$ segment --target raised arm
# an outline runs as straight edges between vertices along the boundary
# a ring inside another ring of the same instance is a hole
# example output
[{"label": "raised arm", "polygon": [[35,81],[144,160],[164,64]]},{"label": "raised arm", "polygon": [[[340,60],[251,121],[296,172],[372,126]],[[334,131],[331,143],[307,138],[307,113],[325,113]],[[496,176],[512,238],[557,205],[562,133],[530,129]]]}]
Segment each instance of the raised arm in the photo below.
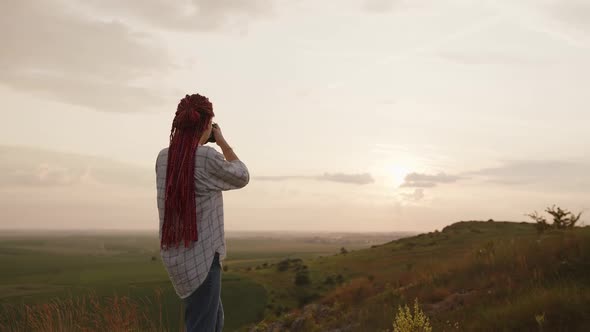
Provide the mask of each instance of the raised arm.
[{"label": "raised arm", "polygon": [[239,159],[224,137],[219,126],[215,125],[212,129],[213,132],[215,137],[216,143],[222,150],[224,156],[227,161],[239,160]]},{"label": "raised arm", "polygon": [[245,164],[237,158],[230,161],[226,160],[222,154],[211,148],[207,155],[206,166],[206,170],[210,177],[210,184],[212,189],[217,190],[229,190],[242,188],[249,183],[249,172]]},{"label": "raised arm", "polygon": [[211,177],[213,188],[217,190],[225,190],[238,189],[247,185],[249,181],[249,172],[245,164],[239,160],[237,156],[226,140],[223,136],[219,127],[214,125],[213,129],[217,145],[222,149],[223,155],[212,148],[208,154],[206,166]]}]

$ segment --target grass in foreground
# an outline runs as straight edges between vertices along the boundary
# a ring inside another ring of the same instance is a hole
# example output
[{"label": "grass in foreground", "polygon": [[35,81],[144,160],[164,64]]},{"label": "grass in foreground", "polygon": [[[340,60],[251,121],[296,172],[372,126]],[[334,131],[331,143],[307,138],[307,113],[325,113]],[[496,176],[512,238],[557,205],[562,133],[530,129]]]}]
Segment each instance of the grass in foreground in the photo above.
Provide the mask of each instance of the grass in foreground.
[{"label": "grass in foreground", "polygon": [[[155,289],[155,303],[148,298],[142,299],[132,299],[126,296],[101,297],[92,292],[87,295],[59,299],[55,298],[49,302],[37,304],[31,304],[13,305],[5,303],[0,306],[2,314],[0,318],[0,330],[9,332],[16,331],[95,331],[99,330],[110,331],[169,331],[163,321],[161,295],[161,290]],[[153,308],[157,310],[154,316]]]}]

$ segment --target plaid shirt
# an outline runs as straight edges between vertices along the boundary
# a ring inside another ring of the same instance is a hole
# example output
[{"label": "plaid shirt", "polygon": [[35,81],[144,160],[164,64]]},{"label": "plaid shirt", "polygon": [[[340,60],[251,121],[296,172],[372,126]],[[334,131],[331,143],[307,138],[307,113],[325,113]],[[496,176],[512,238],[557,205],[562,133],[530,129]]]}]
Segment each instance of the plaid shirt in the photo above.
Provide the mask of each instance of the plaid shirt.
[{"label": "plaid shirt", "polygon": [[[241,160],[226,161],[223,155],[211,146],[199,146],[195,155],[195,169],[194,173],[196,192],[195,202],[196,206],[198,239],[185,249],[183,242],[178,248],[160,249],[160,255],[176,292],[180,298],[186,298],[206,279],[216,251],[220,254],[220,261],[226,256],[222,191],[241,188],[249,183],[249,173],[245,164]],[[168,154],[168,148],[164,148],[159,152],[155,165],[157,188],[157,203],[160,221],[159,226],[159,237],[161,241],[165,204],[165,188]]]}]

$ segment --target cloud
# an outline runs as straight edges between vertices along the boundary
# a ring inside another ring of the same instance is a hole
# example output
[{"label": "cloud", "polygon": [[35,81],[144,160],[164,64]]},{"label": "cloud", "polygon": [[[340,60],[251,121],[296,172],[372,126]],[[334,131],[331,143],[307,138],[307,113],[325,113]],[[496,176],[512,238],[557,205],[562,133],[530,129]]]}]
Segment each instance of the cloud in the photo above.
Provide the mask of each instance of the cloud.
[{"label": "cloud", "polygon": [[325,181],[351,184],[364,185],[373,183],[374,181],[373,177],[367,173],[356,174],[334,173],[324,173],[323,175],[315,176],[303,176],[299,175],[279,176],[257,176],[253,177],[254,180],[267,181],[274,181],[297,180],[306,180]]},{"label": "cloud", "polygon": [[326,173],[323,175],[318,177],[317,179],[326,181],[346,183],[359,184],[363,185],[364,184],[369,184],[375,182],[371,175],[367,173],[359,174],[348,174],[338,173],[332,174]]},{"label": "cloud", "polygon": [[571,161],[567,160],[505,160],[497,167],[487,167],[472,171],[463,172],[456,175],[449,175],[445,173],[440,173],[433,175],[417,173],[408,174],[400,187],[405,188],[431,188],[441,184],[454,183],[460,180],[481,180],[485,182],[499,185],[528,187],[545,190],[551,190],[573,192],[590,192],[590,161],[586,160]]},{"label": "cloud", "polygon": [[417,188],[411,193],[400,193],[401,197],[406,200],[411,201],[419,201],[423,199],[424,197],[424,189],[422,188]]},{"label": "cloud", "polygon": [[502,165],[463,173],[468,176],[479,176],[484,178],[488,182],[505,185],[516,186],[516,185],[541,187],[546,189],[550,189],[582,191],[588,191],[590,187],[590,162],[586,161],[542,160],[513,160],[502,162]]},{"label": "cloud", "polygon": [[8,146],[0,146],[0,187],[48,187],[82,185],[119,185],[135,187],[155,187],[155,176],[150,169],[102,158],[77,154],[60,152],[30,147]]},{"label": "cloud", "polygon": [[463,178],[459,176],[448,175],[444,173],[439,173],[435,175],[431,175],[418,173],[411,173],[405,176],[404,182],[399,186],[402,187],[427,188],[435,187],[437,185],[443,183],[453,183]]},{"label": "cloud", "polygon": [[269,0],[188,0],[173,2],[165,0],[129,0],[125,1],[107,0],[92,0],[86,3],[96,10],[100,10],[109,15],[125,15],[117,17],[125,19],[134,18],[155,27],[173,30],[193,30],[210,31],[218,29],[224,25],[238,21],[242,23],[246,20],[270,16],[273,12],[273,2]]},{"label": "cloud", "polygon": [[75,14],[62,3],[58,2],[24,0],[2,3],[0,13],[0,37],[2,41],[2,52],[0,52],[0,83],[15,89],[38,95],[61,102],[90,107],[101,111],[132,112],[156,106],[163,102],[163,90],[155,91],[136,82],[143,81],[150,81],[150,76],[155,77],[170,67],[166,51],[158,46],[144,34],[132,31],[125,25],[117,21],[102,21]]}]

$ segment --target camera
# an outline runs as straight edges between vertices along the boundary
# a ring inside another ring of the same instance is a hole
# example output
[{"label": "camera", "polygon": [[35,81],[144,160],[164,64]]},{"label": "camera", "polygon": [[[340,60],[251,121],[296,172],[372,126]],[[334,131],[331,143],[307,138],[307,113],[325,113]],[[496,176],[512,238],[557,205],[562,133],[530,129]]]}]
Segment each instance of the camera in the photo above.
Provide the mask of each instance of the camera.
[{"label": "camera", "polygon": [[[208,139],[207,142],[215,143],[216,142],[213,130],[212,130]],[[213,122],[212,127],[217,129],[218,128],[219,128],[217,124],[218,123],[214,123]]]}]

